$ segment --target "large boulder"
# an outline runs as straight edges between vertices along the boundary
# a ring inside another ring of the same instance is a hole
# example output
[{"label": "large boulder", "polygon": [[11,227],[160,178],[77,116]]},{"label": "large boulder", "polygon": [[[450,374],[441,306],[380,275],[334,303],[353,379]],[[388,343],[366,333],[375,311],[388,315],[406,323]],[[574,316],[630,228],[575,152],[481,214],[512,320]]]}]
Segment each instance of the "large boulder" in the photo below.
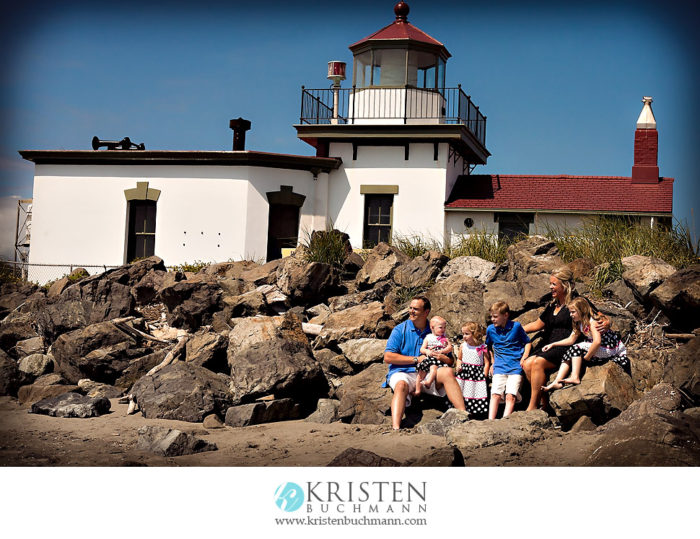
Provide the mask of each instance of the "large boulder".
[{"label": "large boulder", "polygon": [[602,424],[621,413],[634,401],[637,396],[634,384],[630,376],[619,366],[610,361],[602,365],[586,368],[579,385],[569,386],[553,391],[549,401],[551,406],[564,427],[571,427],[581,416],[588,416],[597,424]]},{"label": "large boulder", "polygon": [[123,397],[124,393],[124,389],[107,384],[97,382],[87,379],[81,379],[78,383],[79,391],[89,397],[93,398],[104,397],[108,399]]},{"label": "large boulder", "polygon": [[45,374],[52,372],[54,364],[52,356],[38,353],[23,357],[18,363],[19,370],[32,377],[33,379]]},{"label": "large boulder", "polygon": [[459,422],[447,430],[446,436],[447,442],[458,448],[467,462],[470,454],[481,448],[505,444],[528,445],[532,444],[556,433],[557,422],[541,410],[526,412],[515,412],[506,418],[496,420]]},{"label": "large boulder", "polygon": [[4,319],[8,314],[27,301],[32,295],[37,294],[43,296],[41,290],[37,285],[21,281],[16,282],[6,282],[0,283],[0,320]]},{"label": "large boulder", "polygon": [[340,290],[340,272],[329,264],[317,262],[306,262],[293,257],[288,257],[277,267],[277,285],[283,294],[289,297],[293,304],[302,305],[313,305],[333,295],[337,294]]},{"label": "large boulder", "polygon": [[167,457],[171,457],[194,454],[207,451],[213,451],[217,449],[216,445],[201,439],[191,434],[175,429],[151,425],[146,425],[139,428],[136,449],[140,451],[144,451]]},{"label": "large boulder", "polygon": [[284,259],[278,259],[262,265],[257,264],[247,269],[242,270],[240,274],[240,278],[250,285],[255,287],[268,284],[276,284],[277,280],[277,269]]},{"label": "large boulder", "polygon": [[55,417],[78,418],[84,418],[95,417],[107,413],[111,406],[110,401],[105,398],[93,398],[81,395],[74,392],[70,392],[54,397],[52,397],[33,403],[30,410],[31,413],[48,415]]},{"label": "large boulder", "polygon": [[623,279],[618,279],[608,285],[603,290],[603,295],[618,304],[638,318],[644,318],[646,315],[646,310],[643,304],[639,302],[632,289],[627,285]]},{"label": "large boulder", "polygon": [[340,404],[338,400],[330,399],[319,399],[316,410],[305,419],[305,421],[310,422],[324,424],[329,424],[339,420],[338,412]]},{"label": "large boulder", "polygon": [[131,391],[144,417],[151,419],[171,419],[192,422],[202,422],[207,415],[214,413],[223,417],[226,411],[233,403],[229,388],[230,381],[227,376],[214,373],[205,368],[178,361],[163,368],[152,375],[144,376],[135,383]]},{"label": "large boulder", "polygon": [[46,383],[46,381],[37,380],[34,384],[20,386],[17,395],[20,405],[25,406],[30,405],[43,400],[48,399],[69,393],[77,393],[80,388],[76,385],[68,385],[60,383]]},{"label": "large boulder", "polygon": [[700,337],[695,337],[672,353],[664,365],[662,379],[663,381],[671,384],[683,391],[697,402],[700,401]]},{"label": "large boulder", "polygon": [[641,394],[651,389],[663,379],[664,367],[668,362],[672,354],[676,350],[663,349],[659,350],[652,348],[645,347],[643,348],[634,348],[628,349],[628,356],[630,363],[631,376],[636,390]]},{"label": "large boulder", "polygon": [[24,381],[26,376],[20,370],[16,361],[0,349],[0,396],[8,395],[15,396],[17,395],[17,391]]},{"label": "large boulder", "polygon": [[409,288],[418,288],[425,287],[433,283],[449,260],[447,256],[437,251],[427,251],[426,253],[411,260],[397,269],[394,274],[393,279],[399,286]]},{"label": "large boulder", "polygon": [[[161,270],[151,269],[137,282],[132,287],[131,292],[135,300],[137,305],[148,305],[156,300],[159,290],[166,285],[166,280],[168,276],[168,272]],[[175,282],[182,280],[185,276],[179,272],[172,276]]]},{"label": "large boulder", "polygon": [[382,362],[386,345],[388,341],[384,339],[374,339],[365,338],[349,340],[339,344],[340,348],[350,364],[359,369],[363,369],[370,364]]},{"label": "large boulder", "polygon": [[43,339],[39,336],[38,336],[23,340],[17,342],[14,348],[14,352],[18,359],[39,353],[43,354],[46,349]]},{"label": "large boulder", "polygon": [[375,301],[382,301],[396,287],[391,281],[382,281],[375,284],[372,289],[348,294],[340,296],[335,296],[328,299],[328,305],[331,312],[336,312],[360,305],[366,304]]},{"label": "large boulder", "polygon": [[89,273],[83,268],[76,268],[68,275],[51,283],[47,292],[47,297],[54,297],[58,296],[69,286],[89,276]]},{"label": "large boulder", "polygon": [[[483,309],[484,313],[488,313],[492,305],[499,301],[505,301],[508,305],[510,309],[512,318],[518,315],[525,311],[525,302],[518,286],[515,282],[507,281],[495,281],[486,284],[483,296]],[[484,321],[482,317],[478,322]]]},{"label": "large boulder", "polygon": [[204,367],[215,372],[227,372],[227,359],[226,354],[228,343],[227,337],[213,332],[200,331],[191,336],[186,343],[185,348],[185,361],[195,365]]},{"label": "large boulder", "polygon": [[383,424],[390,421],[386,414],[390,411],[392,394],[390,389],[381,387],[387,373],[387,366],[383,364],[373,364],[359,374],[342,378],[341,383],[337,390],[340,401],[338,412],[338,416],[341,420],[364,424]]},{"label": "large boulder", "polygon": [[23,315],[13,321],[5,321],[0,323],[0,349],[6,352],[12,357],[16,359],[19,357],[16,348],[17,343],[25,341],[37,337],[37,333],[32,324],[30,315]]},{"label": "large boulder", "polygon": [[170,350],[168,349],[162,349],[146,355],[130,360],[128,366],[122,370],[118,378],[115,380],[114,385],[120,388],[126,389],[130,387],[143,376],[147,374],[151,369],[162,362]]},{"label": "large boulder", "polygon": [[463,256],[454,258],[448,262],[437,277],[436,282],[443,280],[453,275],[463,275],[474,278],[485,285],[492,277],[496,269],[496,264],[475,256]]},{"label": "large boulder", "polygon": [[438,314],[446,319],[448,326],[447,331],[449,336],[459,335],[462,324],[469,320],[481,323],[485,321],[486,313],[484,306],[484,285],[475,279],[464,275],[454,275],[441,281],[431,288],[426,294],[431,303],[432,308],[431,315]]},{"label": "large boulder", "polygon": [[169,310],[168,324],[173,327],[195,330],[204,325],[211,323],[213,314],[223,309],[221,288],[213,276],[199,274],[189,279],[177,282],[160,290],[159,297]]},{"label": "large boulder", "polygon": [[387,457],[383,457],[370,451],[356,448],[347,448],[331,460],[327,465],[330,467],[396,467],[402,465],[397,461]]},{"label": "large boulder", "polygon": [[284,316],[247,318],[239,320],[229,335],[227,357],[232,379],[231,385],[235,404],[250,402],[257,398],[271,394],[278,396],[303,396],[304,400],[317,398],[327,392],[327,386],[320,366],[314,358],[307,338],[303,331],[300,320],[291,312]]},{"label": "large boulder", "polygon": [[530,274],[551,274],[554,270],[565,265],[559,255],[559,251],[554,242],[542,236],[535,235],[509,246],[506,252],[506,261],[499,266],[491,279],[518,280]]},{"label": "large boulder", "polygon": [[617,417],[598,429],[600,434],[595,445],[596,449],[587,459],[585,464],[591,466],[700,466],[700,415],[689,410],[681,413],[682,397],[679,391],[669,384],[662,383],[656,386],[640,399],[636,401]]},{"label": "large boulder", "polygon": [[247,260],[242,261],[226,262],[212,264],[203,268],[200,272],[207,275],[212,275],[221,278],[238,280],[241,279],[244,272],[260,267],[260,265],[255,262]]},{"label": "large boulder", "polygon": [[650,297],[653,304],[660,308],[671,320],[674,326],[684,330],[691,330],[700,327],[700,264],[677,271],[670,276],[651,292]]},{"label": "large boulder", "polygon": [[398,267],[409,262],[410,258],[402,252],[395,248],[381,241],[374,249],[373,247],[366,259],[365,263],[356,276],[356,283],[360,289],[365,289],[372,288],[377,282],[391,280]]},{"label": "large boulder", "polygon": [[113,323],[108,321],[90,325],[83,329],[77,329],[60,336],[53,345],[52,352],[59,371],[70,383],[76,383],[83,378],[88,378],[98,382],[113,384],[134,358],[148,354],[151,350],[140,346],[135,338],[121,330]]},{"label": "large boulder", "polygon": [[611,323],[611,329],[620,333],[624,340],[635,331],[637,322],[633,315],[627,310],[616,305],[614,302],[594,299],[593,303],[598,310],[609,318]]},{"label": "large boulder", "polygon": [[666,279],[676,272],[676,268],[662,260],[657,258],[639,255],[622,258],[622,263],[624,271],[622,276],[627,285],[631,287],[639,298],[646,300],[650,293]]},{"label": "large boulder", "polygon": [[387,319],[382,304],[376,301],[363,305],[359,305],[340,311],[332,313],[328,318],[314,344],[314,348],[326,348],[348,340],[362,338],[375,337],[380,323]]}]

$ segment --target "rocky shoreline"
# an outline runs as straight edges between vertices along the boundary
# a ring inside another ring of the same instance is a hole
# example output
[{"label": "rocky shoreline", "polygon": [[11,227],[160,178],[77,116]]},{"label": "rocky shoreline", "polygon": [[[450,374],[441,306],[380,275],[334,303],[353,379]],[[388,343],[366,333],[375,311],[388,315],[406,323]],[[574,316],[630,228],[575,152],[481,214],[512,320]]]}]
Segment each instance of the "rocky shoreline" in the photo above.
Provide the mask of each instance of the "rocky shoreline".
[{"label": "rocky shoreline", "polygon": [[[405,430],[391,433],[389,416],[390,390],[379,387],[387,371],[381,359],[390,330],[407,317],[406,303],[417,292],[425,293],[433,303],[432,313],[446,318],[451,339],[466,319],[484,321],[488,306],[497,299],[507,301],[519,322],[535,320],[549,299],[548,275],[563,263],[553,242],[535,236],[509,247],[506,262],[498,266],[473,256],[450,259],[434,251],[412,259],[389,245],[380,244],[363,259],[350,250],[342,268],[304,260],[303,248],[291,257],[261,265],[249,261],[214,264],[195,273],[169,272],[156,256],[91,277],[81,270],[42,289],[30,284],[5,283],[0,290],[0,428],[4,441],[0,449],[0,462],[5,465],[55,465],[400,466],[696,465],[700,464],[700,364],[698,358],[700,315],[700,265],[678,270],[658,259],[640,256],[623,258],[624,277],[605,288],[605,297],[594,301],[625,339],[631,363],[630,373],[611,363],[587,369],[581,385],[553,392],[550,413],[518,411],[506,420],[478,421],[427,396],[408,410]],[[596,269],[587,259],[571,261],[579,292],[586,294]]]}]

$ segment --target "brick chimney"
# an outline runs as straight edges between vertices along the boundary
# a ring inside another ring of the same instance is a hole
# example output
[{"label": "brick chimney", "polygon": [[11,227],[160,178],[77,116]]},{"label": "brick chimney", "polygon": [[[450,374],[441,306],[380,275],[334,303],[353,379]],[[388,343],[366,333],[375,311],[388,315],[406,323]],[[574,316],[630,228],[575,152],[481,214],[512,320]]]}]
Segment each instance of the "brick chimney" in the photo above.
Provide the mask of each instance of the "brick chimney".
[{"label": "brick chimney", "polygon": [[658,132],[656,128],[656,122],[651,107],[652,97],[644,97],[643,100],[644,105],[637,122],[635,134],[634,149],[634,161],[632,169],[632,183],[658,183],[659,179],[658,154]]}]

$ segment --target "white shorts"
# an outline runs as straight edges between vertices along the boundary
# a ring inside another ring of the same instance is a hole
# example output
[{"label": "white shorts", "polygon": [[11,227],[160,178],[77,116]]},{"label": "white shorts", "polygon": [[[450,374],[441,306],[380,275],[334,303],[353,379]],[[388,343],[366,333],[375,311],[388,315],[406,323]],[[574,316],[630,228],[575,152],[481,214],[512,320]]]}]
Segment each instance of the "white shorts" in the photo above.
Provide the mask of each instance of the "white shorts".
[{"label": "white shorts", "polygon": [[522,398],[519,392],[522,381],[522,375],[508,374],[494,374],[492,380],[491,395],[503,395],[504,393],[511,394],[516,396],[516,401],[521,402]]},{"label": "white shorts", "polygon": [[[397,372],[392,374],[389,380],[390,388],[394,391],[396,384],[400,381],[404,381],[409,385],[409,390],[406,399],[406,407],[410,406],[413,392],[415,391],[417,378],[417,372]],[[431,395],[445,398],[446,394],[444,387],[437,389],[436,386],[436,381],[432,381],[434,382],[428,387],[423,386],[422,392]]]}]

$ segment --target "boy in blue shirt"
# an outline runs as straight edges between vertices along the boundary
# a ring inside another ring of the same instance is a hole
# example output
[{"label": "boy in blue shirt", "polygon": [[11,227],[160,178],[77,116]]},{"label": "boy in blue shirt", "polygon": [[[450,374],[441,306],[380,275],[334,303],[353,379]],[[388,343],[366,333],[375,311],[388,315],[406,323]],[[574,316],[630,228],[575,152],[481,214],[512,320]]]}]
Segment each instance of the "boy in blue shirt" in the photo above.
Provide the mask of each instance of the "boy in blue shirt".
[{"label": "boy in blue shirt", "polygon": [[491,306],[490,313],[492,324],[488,326],[486,333],[486,344],[492,352],[494,359],[491,369],[493,377],[489,410],[489,419],[496,419],[498,408],[502,401],[505,392],[505,408],[503,418],[508,417],[513,411],[516,401],[520,400],[519,390],[522,380],[522,364],[529,355],[532,343],[519,322],[510,321],[510,310],[508,304],[504,302],[496,302]]}]

